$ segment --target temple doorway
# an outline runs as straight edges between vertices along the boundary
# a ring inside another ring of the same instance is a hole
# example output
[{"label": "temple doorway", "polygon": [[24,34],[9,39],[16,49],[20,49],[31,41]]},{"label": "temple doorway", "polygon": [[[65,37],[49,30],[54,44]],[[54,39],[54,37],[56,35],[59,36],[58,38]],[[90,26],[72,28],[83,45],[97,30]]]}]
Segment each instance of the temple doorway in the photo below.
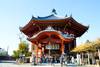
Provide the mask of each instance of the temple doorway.
[{"label": "temple doorway", "polygon": [[45,46],[44,55],[46,56],[50,59],[52,59],[50,60],[54,63],[59,63],[60,62],[59,59],[62,53],[61,49],[61,45],[59,44],[50,44]]}]

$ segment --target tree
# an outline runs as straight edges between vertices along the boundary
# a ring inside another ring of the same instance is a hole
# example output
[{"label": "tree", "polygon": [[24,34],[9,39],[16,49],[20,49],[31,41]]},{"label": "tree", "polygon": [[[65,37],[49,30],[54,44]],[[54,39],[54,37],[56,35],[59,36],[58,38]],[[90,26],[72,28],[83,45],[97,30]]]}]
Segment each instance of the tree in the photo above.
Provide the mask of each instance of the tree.
[{"label": "tree", "polygon": [[100,38],[99,38],[95,40],[94,45],[94,46],[98,51],[99,61],[100,59]]},{"label": "tree", "polygon": [[29,47],[27,42],[23,41],[22,41],[19,43],[18,50],[13,51],[13,57],[16,59],[20,57],[20,55],[25,55],[25,57],[31,56],[31,52],[29,52]]},{"label": "tree", "polygon": [[13,56],[15,59],[19,58],[20,52],[20,50],[14,50],[13,52]]}]

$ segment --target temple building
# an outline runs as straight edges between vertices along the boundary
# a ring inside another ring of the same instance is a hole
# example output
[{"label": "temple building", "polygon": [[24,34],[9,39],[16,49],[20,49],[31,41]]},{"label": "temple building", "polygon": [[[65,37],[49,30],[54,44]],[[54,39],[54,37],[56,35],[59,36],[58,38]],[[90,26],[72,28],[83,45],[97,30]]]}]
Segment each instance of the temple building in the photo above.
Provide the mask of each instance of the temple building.
[{"label": "temple building", "polygon": [[76,48],[76,39],[77,37],[81,37],[88,29],[90,27],[86,26],[85,26],[77,22],[72,16],[66,17],[58,17],[57,15],[53,14],[51,14],[51,15],[43,17],[38,17],[40,16],[36,17],[32,16],[31,20],[23,27],[20,28],[20,31],[24,33],[28,38],[27,38],[31,43],[32,41],[32,46],[34,46],[34,53],[36,57],[40,57],[41,59],[42,55],[46,55],[59,57],[62,54],[66,54],[70,52],[75,46]]}]

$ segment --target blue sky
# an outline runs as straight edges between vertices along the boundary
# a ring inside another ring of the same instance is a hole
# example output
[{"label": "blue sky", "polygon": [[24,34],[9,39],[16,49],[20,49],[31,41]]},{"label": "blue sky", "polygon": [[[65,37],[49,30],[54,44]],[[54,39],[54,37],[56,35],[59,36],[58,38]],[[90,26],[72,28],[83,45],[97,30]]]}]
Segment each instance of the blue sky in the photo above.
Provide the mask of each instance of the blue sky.
[{"label": "blue sky", "polygon": [[19,28],[19,26],[23,26],[28,23],[29,20],[31,19],[32,15],[37,16],[46,16],[51,14],[51,10],[54,8],[55,8],[58,14],[58,16],[65,16],[67,14],[69,17],[72,13],[73,18],[79,22],[85,25],[89,25],[90,26],[89,30],[82,36],[83,37],[77,38],[77,44],[83,43],[87,40],[95,40],[95,39],[100,37],[100,23],[99,25],[100,21],[100,0],[0,0],[0,47],[4,48],[6,50],[9,45],[9,54],[12,54],[12,51],[16,49],[17,49],[19,41],[18,34],[20,33]]}]

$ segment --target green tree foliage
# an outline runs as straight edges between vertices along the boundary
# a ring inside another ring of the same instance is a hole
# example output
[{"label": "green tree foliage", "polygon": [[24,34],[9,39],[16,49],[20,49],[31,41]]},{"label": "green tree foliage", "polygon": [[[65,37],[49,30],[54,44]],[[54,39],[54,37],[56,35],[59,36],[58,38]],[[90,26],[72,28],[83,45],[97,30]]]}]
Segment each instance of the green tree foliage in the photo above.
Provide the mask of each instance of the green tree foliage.
[{"label": "green tree foliage", "polygon": [[14,49],[13,53],[13,57],[16,58],[14,59],[19,58],[20,52],[20,50],[16,50],[16,52]]},{"label": "green tree foliage", "polygon": [[26,42],[22,42],[19,44],[19,48],[18,48],[22,54],[26,54],[28,51],[29,50],[28,45]]},{"label": "green tree foliage", "polygon": [[29,52],[29,47],[27,42],[23,41],[22,41],[19,43],[18,50],[13,51],[13,57],[18,58],[19,58],[20,55],[25,55],[25,57],[27,57],[31,55],[31,52]]},{"label": "green tree foliage", "polygon": [[0,56],[7,56],[7,54],[8,56],[7,51],[0,51]]}]

